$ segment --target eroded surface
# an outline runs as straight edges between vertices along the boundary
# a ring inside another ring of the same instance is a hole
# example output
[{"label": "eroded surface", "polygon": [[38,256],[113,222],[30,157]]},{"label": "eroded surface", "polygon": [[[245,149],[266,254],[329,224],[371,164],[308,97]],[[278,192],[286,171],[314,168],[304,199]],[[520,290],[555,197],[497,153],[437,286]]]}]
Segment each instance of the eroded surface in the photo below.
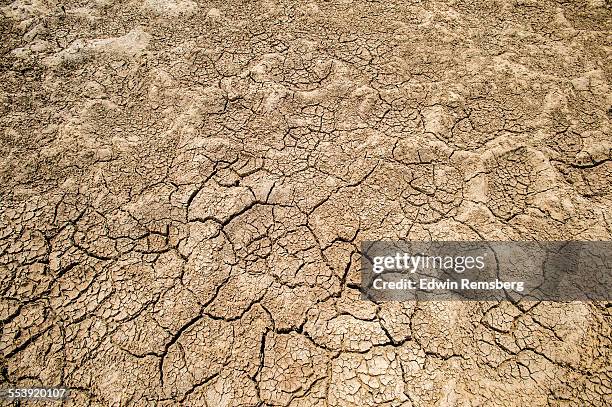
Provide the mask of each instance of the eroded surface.
[{"label": "eroded surface", "polygon": [[73,389],[67,405],[317,406],[612,405],[610,305],[582,303],[372,303],[359,300],[359,242],[384,239],[605,240],[612,238],[612,100],[610,89],[612,12],[608,1],[419,1],[207,2],[187,0],[2,1],[0,23],[0,291],[0,369],[2,386],[65,386]]}]

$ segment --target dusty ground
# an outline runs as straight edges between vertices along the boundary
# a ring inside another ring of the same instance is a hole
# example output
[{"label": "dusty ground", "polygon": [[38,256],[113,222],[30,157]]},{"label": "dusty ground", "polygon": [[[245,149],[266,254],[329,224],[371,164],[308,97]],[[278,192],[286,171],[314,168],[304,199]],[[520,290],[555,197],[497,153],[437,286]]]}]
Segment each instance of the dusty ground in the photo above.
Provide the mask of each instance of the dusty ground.
[{"label": "dusty ground", "polygon": [[612,11],[610,1],[316,1],[312,2],[155,0],[1,1],[0,25],[0,377],[1,387],[64,386],[73,389],[67,405],[80,406],[325,406],[612,405],[611,309],[608,303],[371,303],[359,299],[359,243],[385,239],[612,240],[612,62]]}]

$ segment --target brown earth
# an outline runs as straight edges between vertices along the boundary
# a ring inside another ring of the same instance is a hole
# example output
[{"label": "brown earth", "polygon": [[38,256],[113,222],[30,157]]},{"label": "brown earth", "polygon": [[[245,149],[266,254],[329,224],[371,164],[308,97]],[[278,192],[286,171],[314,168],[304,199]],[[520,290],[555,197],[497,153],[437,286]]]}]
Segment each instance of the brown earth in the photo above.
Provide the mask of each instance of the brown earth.
[{"label": "brown earth", "polygon": [[299,1],[88,0],[1,0],[0,25],[0,387],[66,386],[72,390],[66,406],[599,406],[612,405],[611,303],[367,302],[359,297],[359,251],[361,241],[390,239],[435,240],[612,240],[612,62],[612,6],[608,0],[570,1]]}]

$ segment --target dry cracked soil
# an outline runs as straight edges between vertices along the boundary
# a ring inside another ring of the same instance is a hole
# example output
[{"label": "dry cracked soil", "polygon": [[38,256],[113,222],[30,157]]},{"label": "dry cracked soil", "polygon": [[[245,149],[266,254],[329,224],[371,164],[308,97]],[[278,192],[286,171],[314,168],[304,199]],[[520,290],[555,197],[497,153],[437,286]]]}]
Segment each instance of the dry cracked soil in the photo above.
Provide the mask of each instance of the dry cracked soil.
[{"label": "dry cracked soil", "polygon": [[69,387],[69,397],[62,402],[20,401],[18,405],[130,406],[612,406],[612,309],[609,302],[371,302],[360,298],[360,243],[369,240],[612,240],[612,4],[607,0],[300,1],[102,0],[0,0],[0,387]]}]

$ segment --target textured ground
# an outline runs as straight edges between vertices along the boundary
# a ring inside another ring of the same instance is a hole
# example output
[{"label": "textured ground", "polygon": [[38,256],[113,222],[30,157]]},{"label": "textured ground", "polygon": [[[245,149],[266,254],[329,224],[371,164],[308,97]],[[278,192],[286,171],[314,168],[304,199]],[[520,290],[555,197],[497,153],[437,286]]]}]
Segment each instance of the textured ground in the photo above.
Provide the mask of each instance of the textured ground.
[{"label": "textured ground", "polygon": [[70,406],[341,406],[612,405],[612,309],[608,303],[374,303],[359,300],[359,242],[385,239],[612,240],[612,5],[606,0],[574,1],[306,1],[76,0],[0,0],[0,387],[65,386],[72,389]]}]

